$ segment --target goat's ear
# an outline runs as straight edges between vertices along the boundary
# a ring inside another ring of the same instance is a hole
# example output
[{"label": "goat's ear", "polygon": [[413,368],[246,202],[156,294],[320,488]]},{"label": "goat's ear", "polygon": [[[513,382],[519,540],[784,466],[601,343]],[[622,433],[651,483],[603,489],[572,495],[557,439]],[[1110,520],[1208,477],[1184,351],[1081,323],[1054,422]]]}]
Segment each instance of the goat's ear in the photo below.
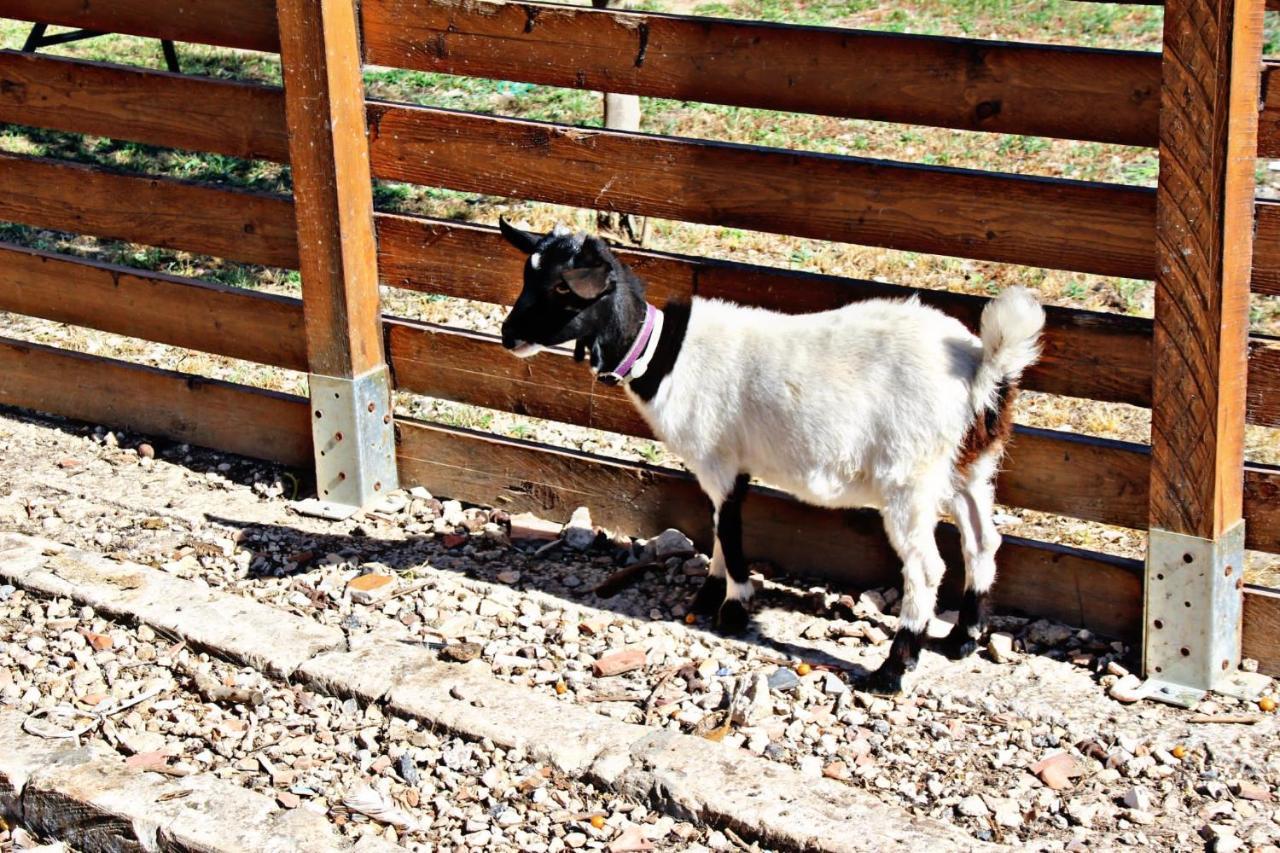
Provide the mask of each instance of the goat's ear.
[{"label": "goat's ear", "polygon": [[563,273],[564,280],[575,295],[581,299],[588,300],[596,299],[606,292],[610,284],[610,268],[606,265],[592,267],[567,270]]},{"label": "goat's ear", "polygon": [[499,222],[500,231],[506,240],[513,246],[525,254],[532,254],[541,238],[537,235],[523,230],[509,223],[504,217],[500,217]]}]

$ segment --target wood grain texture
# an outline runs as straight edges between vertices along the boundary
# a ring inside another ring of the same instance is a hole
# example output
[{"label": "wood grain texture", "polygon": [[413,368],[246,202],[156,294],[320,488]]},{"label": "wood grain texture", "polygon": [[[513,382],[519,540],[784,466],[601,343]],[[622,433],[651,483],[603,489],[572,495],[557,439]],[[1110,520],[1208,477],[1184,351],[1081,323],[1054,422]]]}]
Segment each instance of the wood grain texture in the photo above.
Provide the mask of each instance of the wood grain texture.
[{"label": "wood grain texture", "polygon": [[608,11],[561,5],[447,0],[364,0],[362,12],[368,59],[372,63],[454,74],[676,99],[964,129],[1082,139],[1155,146],[1160,68],[1156,54],[1074,48],[653,14]]},{"label": "wood grain texture", "polygon": [[1259,671],[1274,677],[1280,677],[1280,591],[1255,587],[1245,587],[1244,598],[1242,656],[1259,661]]},{"label": "wood grain texture", "polygon": [[1165,11],[1160,167],[1157,192],[1157,268],[1154,337],[1151,526],[1213,540],[1242,517],[1242,474],[1250,268],[1252,254],[1254,173],[1263,15],[1261,4],[1234,0],[1166,0]]},{"label": "wood grain texture", "polygon": [[383,364],[372,191],[364,107],[364,88],[355,4],[350,0],[277,0],[295,212],[310,372],[342,378],[357,376]]},{"label": "wood grain texture", "polygon": [[1280,296],[1280,202],[1268,200],[1257,200],[1255,207],[1255,233],[1253,241],[1253,267],[1251,279],[1252,292],[1274,296]]},{"label": "wood grain texture", "polygon": [[311,463],[309,408],[302,398],[0,337],[0,404],[24,407],[95,424],[101,424],[295,466]]},{"label": "wood grain texture", "polygon": [[1142,188],[1006,175],[667,137],[657,137],[431,109],[373,103],[369,111],[373,172],[383,178],[474,192],[898,249],[1142,278],[1151,276],[1154,194]]},{"label": "wood grain texture", "polygon": [[199,0],[195,2],[157,2],[153,0],[0,0],[0,17],[107,32],[263,51],[277,51],[275,7],[273,0]]},{"label": "wood grain texture", "polygon": [[291,201],[283,197],[221,188],[170,179],[117,174],[104,169],[59,161],[0,154],[0,219],[35,226],[130,241],[270,266],[297,267],[297,250]]},{"label": "wood grain texture", "polygon": [[[439,495],[490,503],[513,512],[528,510],[556,519],[565,519],[576,506],[588,505],[597,524],[648,536],[670,526],[685,530],[706,548],[710,538],[710,507],[690,477],[672,470],[607,461],[598,457],[434,425],[397,421],[401,482],[422,485]],[[1140,622],[1140,574],[1135,562],[1009,537],[999,553],[1000,572],[994,594],[1000,607],[1086,626],[1105,635],[1132,638]],[[883,535],[878,516],[872,512],[837,512],[809,507],[769,490],[753,488],[744,505],[745,548],[750,559],[769,559],[790,571],[814,575],[859,587],[896,582],[896,562]],[[948,573],[949,590],[953,595],[962,572],[957,571],[958,539],[953,528],[943,524],[938,538],[952,568]],[[805,549],[794,546],[803,538]]]},{"label": "wood grain texture", "polygon": [[96,262],[0,243],[0,311],[7,311],[295,370],[306,370],[301,301],[290,298]]},{"label": "wood grain texture", "polygon": [[1280,158],[1280,62],[1269,61],[1264,63],[1261,84],[1262,90],[1261,94],[1262,110],[1259,115],[1258,142],[1258,157],[1263,158]]},{"label": "wood grain texture", "polygon": [[1272,340],[1251,339],[1249,343],[1248,371],[1246,393],[1246,420],[1252,424],[1270,427],[1280,427],[1280,342]]},{"label": "wood grain texture", "polygon": [[[500,341],[492,336],[460,332],[442,327],[397,323],[388,325],[389,355],[399,389],[484,407],[635,436],[652,437],[651,432],[622,389],[596,384],[589,370],[562,351],[549,352],[532,359],[517,359],[502,350]],[[998,489],[998,500],[1007,504],[1130,527],[1146,526],[1148,459],[1144,446],[1036,429],[1020,428],[1004,465]]]},{"label": "wood grain texture", "polygon": [[1246,525],[1246,546],[1251,549],[1273,553],[1280,553],[1280,467],[1255,463],[1247,463],[1244,470],[1243,496],[1244,514]]},{"label": "wood grain texture", "polygon": [[282,91],[274,87],[0,50],[0,121],[127,140],[153,145],[219,153],[245,159],[289,160]]}]

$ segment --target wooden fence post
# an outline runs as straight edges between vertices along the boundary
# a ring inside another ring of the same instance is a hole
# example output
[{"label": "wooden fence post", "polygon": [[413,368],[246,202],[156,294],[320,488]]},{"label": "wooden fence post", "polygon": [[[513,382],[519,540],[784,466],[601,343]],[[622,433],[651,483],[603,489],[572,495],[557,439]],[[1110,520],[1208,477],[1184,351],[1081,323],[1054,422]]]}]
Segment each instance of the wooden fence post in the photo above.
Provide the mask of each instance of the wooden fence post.
[{"label": "wooden fence post", "polygon": [[1151,697],[1180,704],[1195,702],[1207,690],[1238,690],[1239,680],[1244,544],[1242,497],[1249,288],[1253,233],[1254,176],[1261,65],[1263,0],[1166,0],[1165,11],[1157,202],[1157,268],[1155,304],[1150,536],[1145,585],[1143,664]]},{"label": "wooden fence post", "polygon": [[318,498],[314,511],[341,517],[368,503],[375,495],[397,487],[390,379],[383,350],[371,184],[358,19],[354,0],[277,0],[277,5],[304,306]]}]

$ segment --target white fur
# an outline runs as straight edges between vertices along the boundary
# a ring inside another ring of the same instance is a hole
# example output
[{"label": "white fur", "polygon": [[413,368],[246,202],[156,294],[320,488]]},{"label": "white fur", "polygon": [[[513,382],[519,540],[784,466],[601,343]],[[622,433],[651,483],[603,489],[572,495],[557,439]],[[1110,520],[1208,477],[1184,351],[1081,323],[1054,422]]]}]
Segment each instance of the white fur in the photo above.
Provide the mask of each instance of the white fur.
[{"label": "white fur", "polygon": [[[971,588],[984,591],[993,583],[999,536],[991,522],[992,485],[1002,448],[994,446],[961,477],[954,464],[965,435],[985,407],[993,405],[998,382],[1016,379],[1036,357],[1044,313],[1030,292],[1013,287],[991,302],[982,315],[980,340],[955,319],[913,300],[870,300],[823,313],[795,316],[695,297],[680,356],[650,402],[631,396],[656,434],[683,459],[717,508],[743,472],[819,506],[843,508],[874,506],[882,511],[887,535],[904,563],[903,628],[923,632],[932,616],[944,566],[933,535],[941,508],[955,512],[962,536]],[[711,566],[711,576],[722,576],[724,569],[718,545]]]},{"label": "white fur", "polygon": [[539,344],[521,341],[517,341],[515,345],[510,351],[514,355],[521,358],[529,358],[543,351],[544,347]]}]

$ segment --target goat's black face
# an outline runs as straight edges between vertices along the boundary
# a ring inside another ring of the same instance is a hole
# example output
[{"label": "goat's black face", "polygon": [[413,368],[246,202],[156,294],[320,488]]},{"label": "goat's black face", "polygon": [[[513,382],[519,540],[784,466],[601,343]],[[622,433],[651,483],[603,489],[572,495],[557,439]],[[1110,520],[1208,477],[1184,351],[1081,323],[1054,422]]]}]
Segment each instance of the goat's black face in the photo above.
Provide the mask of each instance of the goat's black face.
[{"label": "goat's black face", "polygon": [[523,231],[500,219],[500,228],[505,238],[514,246],[529,255],[523,270],[523,290],[502,325],[503,346],[520,357],[532,356],[542,348],[576,340],[592,340],[612,316],[611,298],[617,289],[621,267],[604,242],[597,237],[571,233],[561,228],[542,236]]}]

